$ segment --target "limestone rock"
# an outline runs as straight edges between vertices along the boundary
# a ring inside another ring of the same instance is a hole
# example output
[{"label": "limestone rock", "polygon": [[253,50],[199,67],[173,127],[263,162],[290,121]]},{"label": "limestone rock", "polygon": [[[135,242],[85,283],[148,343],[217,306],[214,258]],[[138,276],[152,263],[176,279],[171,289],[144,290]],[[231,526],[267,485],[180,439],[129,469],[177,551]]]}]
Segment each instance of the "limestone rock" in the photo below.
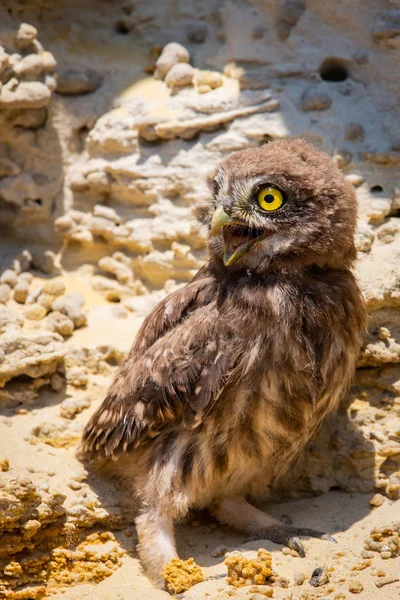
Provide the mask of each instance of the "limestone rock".
[{"label": "limestone rock", "polygon": [[0,558],[4,560],[26,549],[34,549],[38,542],[55,535],[56,531],[61,530],[66,510],[63,505],[66,496],[37,488],[28,478],[16,477],[11,474],[1,475],[0,482],[0,503],[2,508],[0,518],[0,536],[2,541],[0,551]]},{"label": "limestone rock", "polygon": [[31,45],[36,39],[38,32],[36,28],[31,25],[26,23],[22,23],[19,28],[16,34],[15,39],[16,46],[21,49],[25,49]]},{"label": "limestone rock", "polygon": [[165,78],[165,81],[168,86],[172,88],[186,86],[191,84],[193,79],[194,71],[193,67],[191,65],[183,63],[178,63],[173,66],[168,72]]},{"label": "limestone rock", "polygon": [[0,283],[2,284],[6,284],[12,288],[16,286],[18,279],[17,280],[17,275],[14,270],[9,269],[7,269],[1,274],[0,279]]},{"label": "limestone rock", "polygon": [[51,92],[46,85],[38,81],[32,81],[30,82],[21,82],[13,91],[3,88],[0,94],[0,108],[7,109],[22,109],[46,107],[49,103],[51,96]]},{"label": "limestone rock", "polygon": [[52,305],[52,311],[58,311],[67,315],[73,322],[75,327],[81,327],[87,324],[87,318],[85,314],[82,310],[82,306],[83,306],[85,302],[84,297],[80,293],[76,292],[77,293],[70,293],[55,300]]},{"label": "limestone rock", "polygon": [[71,336],[75,328],[74,323],[67,315],[62,313],[58,311],[54,311],[46,317],[44,322],[44,326],[47,330],[58,333],[63,336]]},{"label": "limestone rock", "polygon": [[303,93],[301,97],[301,106],[304,111],[321,111],[326,110],[331,107],[332,103],[332,98],[325,92],[317,88],[307,88]]},{"label": "limestone rock", "polygon": [[155,76],[162,79],[169,71],[173,66],[179,63],[189,63],[190,59],[189,53],[185,47],[180,44],[175,42],[171,42],[164,47],[162,52],[156,62],[156,67]]},{"label": "limestone rock", "polygon": [[21,282],[17,283],[14,288],[14,297],[15,301],[21,304],[25,303],[29,293],[29,285],[25,282]]},{"label": "limestone rock", "polygon": [[63,95],[82,95],[94,92],[103,84],[103,76],[93,69],[67,68],[60,68],[57,69],[57,80],[56,93]]},{"label": "limestone rock", "polygon": [[0,334],[4,333],[8,330],[12,330],[17,331],[22,327],[24,320],[22,316],[17,312],[11,310],[5,307],[0,305]]},{"label": "limestone rock", "polygon": [[20,333],[14,333],[9,330],[1,336],[0,343],[0,387],[3,387],[6,382],[21,375],[27,375],[33,378],[37,378],[54,372],[59,364],[63,361],[65,350],[63,345],[61,336],[48,332],[28,333],[24,334]]},{"label": "limestone rock", "polygon": [[292,29],[297,23],[306,8],[305,3],[300,0],[285,0],[280,4],[277,26],[279,36],[282,41],[288,38]]},{"label": "limestone rock", "polygon": [[11,288],[9,285],[5,283],[1,283],[0,286],[0,304],[6,304],[10,298],[11,296]]}]

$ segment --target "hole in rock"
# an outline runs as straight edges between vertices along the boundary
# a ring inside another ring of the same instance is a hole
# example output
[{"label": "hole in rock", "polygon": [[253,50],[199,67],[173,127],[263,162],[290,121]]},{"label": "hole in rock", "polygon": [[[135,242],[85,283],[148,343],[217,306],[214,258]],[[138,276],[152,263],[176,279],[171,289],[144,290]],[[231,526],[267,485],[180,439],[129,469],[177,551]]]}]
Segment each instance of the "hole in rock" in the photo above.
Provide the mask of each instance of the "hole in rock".
[{"label": "hole in rock", "polygon": [[126,35],[129,34],[130,30],[130,29],[127,25],[122,19],[121,21],[117,21],[114,26],[115,32],[122,35]]},{"label": "hole in rock", "polygon": [[383,190],[382,186],[378,185],[375,185],[370,188],[370,192],[373,194],[375,194],[383,192]]},{"label": "hole in rock", "polygon": [[338,82],[345,81],[349,75],[346,67],[344,61],[334,58],[326,58],[322,63],[319,69],[319,73],[321,77],[324,81],[333,82]]}]

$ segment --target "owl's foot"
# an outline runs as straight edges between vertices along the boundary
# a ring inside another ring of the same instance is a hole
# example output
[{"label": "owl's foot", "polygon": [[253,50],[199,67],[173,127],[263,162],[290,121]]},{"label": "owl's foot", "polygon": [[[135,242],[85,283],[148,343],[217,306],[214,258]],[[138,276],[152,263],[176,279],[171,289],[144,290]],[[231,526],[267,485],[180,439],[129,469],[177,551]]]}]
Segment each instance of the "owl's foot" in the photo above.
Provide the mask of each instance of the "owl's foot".
[{"label": "owl's foot", "polygon": [[331,541],[336,543],[336,540],[330,535],[311,528],[298,528],[287,525],[268,515],[249,504],[243,497],[236,497],[223,500],[213,511],[218,520],[233,527],[238,530],[248,534],[249,538],[245,541],[253,541],[259,539],[267,539],[275,543],[285,545],[296,551],[301,557],[305,557],[305,551],[299,537],[312,537]]},{"label": "owl's foot", "polygon": [[[309,537],[321,539],[337,543],[335,539],[328,534],[309,528],[300,528],[288,526],[273,519],[274,523],[260,528],[256,535],[250,537],[245,541],[254,541],[258,539],[267,539],[277,544],[280,544],[288,547],[296,551],[301,557],[305,557],[305,551],[302,543],[299,538],[302,537]],[[267,519],[271,519],[268,515],[264,515]]]}]

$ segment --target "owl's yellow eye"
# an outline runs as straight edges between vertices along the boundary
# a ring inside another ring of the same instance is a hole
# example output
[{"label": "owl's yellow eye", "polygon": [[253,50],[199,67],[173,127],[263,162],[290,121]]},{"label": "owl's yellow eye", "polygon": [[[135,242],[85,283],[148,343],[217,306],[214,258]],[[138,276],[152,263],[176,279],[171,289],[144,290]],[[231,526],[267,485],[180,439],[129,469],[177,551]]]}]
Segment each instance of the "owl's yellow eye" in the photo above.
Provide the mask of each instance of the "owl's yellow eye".
[{"label": "owl's yellow eye", "polygon": [[268,211],[274,211],[278,209],[282,206],[284,201],[282,193],[278,189],[274,187],[266,187],[261,190],[258,195],[257,200],[259,205],[263,210]]}]

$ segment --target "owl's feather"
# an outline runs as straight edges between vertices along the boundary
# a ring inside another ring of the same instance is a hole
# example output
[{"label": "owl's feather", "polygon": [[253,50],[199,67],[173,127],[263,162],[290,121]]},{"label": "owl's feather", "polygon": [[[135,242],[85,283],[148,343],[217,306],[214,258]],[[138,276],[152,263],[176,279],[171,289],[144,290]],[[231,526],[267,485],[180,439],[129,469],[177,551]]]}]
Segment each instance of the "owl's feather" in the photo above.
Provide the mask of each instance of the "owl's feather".
[{"label": "owl's feather", "polygon": [[199,426],[230,379],[241,358],[234,343],[230,339],[229,332],[221,320],[214,301],[217,285],[208,268],[203,268],[189,285],[176,291],[161,302],[145,321],[139,332],[127,363],[120,373],[102,405],[93,417],[85,431],[85,450],[99,457],[115,458],[120,452],[125,452],[154,437],[168,424],[181,418],[187,429]]}]

